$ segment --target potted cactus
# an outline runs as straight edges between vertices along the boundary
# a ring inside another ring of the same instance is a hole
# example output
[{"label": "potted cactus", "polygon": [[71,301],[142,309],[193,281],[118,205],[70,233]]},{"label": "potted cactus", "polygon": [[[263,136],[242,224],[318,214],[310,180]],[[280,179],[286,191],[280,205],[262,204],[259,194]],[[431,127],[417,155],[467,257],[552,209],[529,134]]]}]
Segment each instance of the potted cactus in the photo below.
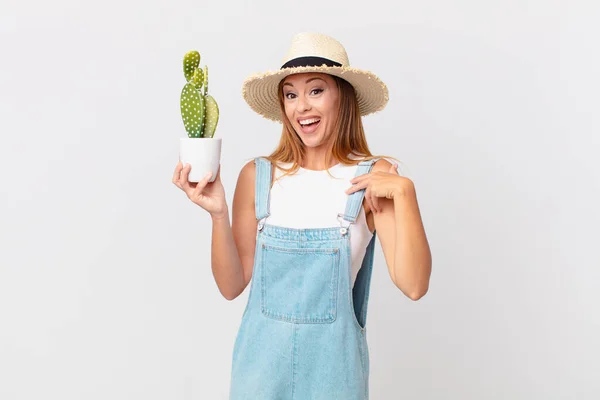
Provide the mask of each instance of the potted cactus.
[{"label": "potted cactus", "polygon": [[210,170],[213,174],[208,182],[213,182],[216,177],[220,163],[221,147],[222,139],[214,138],[219,116],[219,109],[216,101],[208,92],[208,67],[200,68],[200,55],[198,51],[193,50],[186,53],[183,60],[183,71],[187,82],[182,89],[180,96],[180,108],[184,126],[188,134],[188,138],[181,138],[179,158],[184,165],[187,163],[191,164],[191,170],[188,178],[189,182],[199,182]]}]

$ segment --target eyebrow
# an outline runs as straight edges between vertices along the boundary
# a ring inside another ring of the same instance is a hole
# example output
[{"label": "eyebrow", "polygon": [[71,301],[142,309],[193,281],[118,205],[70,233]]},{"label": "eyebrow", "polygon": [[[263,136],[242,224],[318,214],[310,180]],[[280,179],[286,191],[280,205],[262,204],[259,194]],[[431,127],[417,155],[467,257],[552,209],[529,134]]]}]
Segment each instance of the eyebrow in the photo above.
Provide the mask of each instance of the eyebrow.
[{"label": "eyebrow", "polygon": [[[318,77],[314,77],[306,80],[306,84],[314,80],[323,80],[321,81],[325,82],[322,78]],[[292,83],[286,82],[283,84],[284,86],[288,85],[293,87]]]}]

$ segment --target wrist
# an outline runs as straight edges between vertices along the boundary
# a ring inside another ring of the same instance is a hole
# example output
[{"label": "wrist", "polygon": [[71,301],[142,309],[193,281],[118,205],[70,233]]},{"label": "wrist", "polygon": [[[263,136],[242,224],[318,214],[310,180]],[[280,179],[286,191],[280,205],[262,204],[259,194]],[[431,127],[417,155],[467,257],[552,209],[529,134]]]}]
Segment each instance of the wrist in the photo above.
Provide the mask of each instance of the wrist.
[{"label": "wrist", "polygon": [[229,220],[229,214],[227,209],[226,208],[223,212],[217,213],[211,213],[211,218],[213,222],[217,222],[223,220]]}]

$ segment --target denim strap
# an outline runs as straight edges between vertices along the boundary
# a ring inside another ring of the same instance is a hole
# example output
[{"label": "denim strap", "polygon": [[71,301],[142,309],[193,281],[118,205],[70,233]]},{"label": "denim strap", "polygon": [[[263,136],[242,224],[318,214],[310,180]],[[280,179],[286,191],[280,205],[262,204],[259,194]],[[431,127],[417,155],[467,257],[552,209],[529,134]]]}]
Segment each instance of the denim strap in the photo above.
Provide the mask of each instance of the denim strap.
[{"label": "denim strap", "polygon": [[[256,167],[255,196],[255,207],[256,219],[260,220],[270,215],[269,209],[270,201],[270,191],[272,176],[272,169],[270,161],[262,157],[258,157],[254,159]],[[346,205],[345,213],[337,215],[350,223],[355,223],[362,205],[365,189],[362,189],[349,195]],[[360,161],[356,169],[355,177],[370,172],[374,164],[380,158],[376,158],[371,160]]]},{"label": "denim strap", "polygon": [[[339,213],[338,218],[343,216],[343,219],[351,223],[355,222],[357,218],[361,208],[365,192],[365,189],[360,189],[362,190],[356,191],[349,195],[347,200],[345,212],[343,215]],[[379,160],[379,157],[374,159],[361,161],[358,165],[355,173],[355,177],[359,176],[366,173],[370,172],[375,162]]]},{"label": "denim strap", "polygon": [[269,209],[270,199],[271,176],[272,170],[270,161],[261,157],[254,158],[256,168],[255,185],[255,209],[256,219],[260,220],[270,215]]}]

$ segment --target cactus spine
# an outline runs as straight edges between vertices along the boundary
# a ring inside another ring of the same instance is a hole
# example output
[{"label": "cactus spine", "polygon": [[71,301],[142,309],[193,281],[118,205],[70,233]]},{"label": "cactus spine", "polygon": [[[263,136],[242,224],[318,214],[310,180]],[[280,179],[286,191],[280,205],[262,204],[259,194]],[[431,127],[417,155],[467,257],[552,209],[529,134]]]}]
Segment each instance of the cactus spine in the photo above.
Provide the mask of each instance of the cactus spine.
[{"label": "cactus spine", "polygon": [[219,117],[219,110],[218,105],[214,98],[208,94],[208,67],[205,65],[203,69],[199,67],[201,55],[193,49],[184,55],[183,65],[184,75],[187,81],[182,90],[180,97],[180,105],[182,118],[186,130],[190,138],[212,138],[216,130]]}]

